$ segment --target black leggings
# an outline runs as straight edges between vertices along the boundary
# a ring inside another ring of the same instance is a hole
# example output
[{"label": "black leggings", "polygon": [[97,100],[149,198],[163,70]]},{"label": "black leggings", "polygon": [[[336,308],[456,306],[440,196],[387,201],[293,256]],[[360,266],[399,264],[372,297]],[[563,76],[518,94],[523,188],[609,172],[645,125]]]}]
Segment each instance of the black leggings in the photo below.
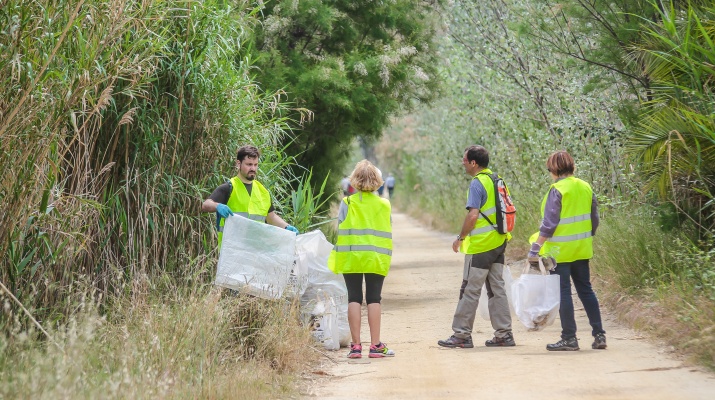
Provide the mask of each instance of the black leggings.
[{"label": "black leggings", "polygon": [[367,304],[380,303],[381,299],[381,292],[385,276],[372,273],[347,273],[343,275],[346,285],[348,293],[348,301],[349,303],[353,302],[362,304],[363,300],[362,281],[364,275],[365,283],[365,298]]}]

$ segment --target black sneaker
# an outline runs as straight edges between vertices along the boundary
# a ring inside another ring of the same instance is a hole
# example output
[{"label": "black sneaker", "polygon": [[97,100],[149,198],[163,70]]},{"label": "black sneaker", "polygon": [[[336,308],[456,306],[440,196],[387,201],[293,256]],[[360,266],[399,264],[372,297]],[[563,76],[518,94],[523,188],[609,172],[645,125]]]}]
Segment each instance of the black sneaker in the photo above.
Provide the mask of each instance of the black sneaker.
[{"label": "black sneaker", "polygon": [[451,337],[445,340],[439,340],[438,343],[439,346],[453,348],[472,348],[474,347],[471,336],[467,338],[462,339],[452,335]]},{"label": "black sneaker", "polygon": [[549,351],[575,351],[579,350],[578,342],[576,337],[567,339],[563,339],[553,344],[547,344],[546,349]]},{"label": "black sneaker", "polygon": [[605,334],[599,333],[594,337],[594,341],[592,344],[592,349],[606,349],[607,347],[606,339]]},{"label": "black sneaker", "polygon": [[514,341],[512,333],[508,333],[505,337],[495,337],[492,339],[486,341],[485,344],[488,347],[506,347],[515,346],[515,341]]}]

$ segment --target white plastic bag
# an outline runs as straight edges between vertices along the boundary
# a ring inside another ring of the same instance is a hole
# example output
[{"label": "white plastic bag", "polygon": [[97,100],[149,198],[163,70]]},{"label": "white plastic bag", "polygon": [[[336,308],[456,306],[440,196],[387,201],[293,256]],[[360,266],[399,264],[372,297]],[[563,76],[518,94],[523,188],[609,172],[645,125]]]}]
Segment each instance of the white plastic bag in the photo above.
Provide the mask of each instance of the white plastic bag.
[{"label": "white plastic bag", "polygon": [[277,299],[282,296],[286,286],[295,254],[296,235],[290,231],[254,221],[240,216],[235,215],[227,218],[223,230],[223,238],[221,251],[218,262],[215,284],[259,297],[270,299]]},{"label": "white plastic bag", "polygon": [[334,301],[337,306],[337,323],[339,334],[339,345],[348,346],[351,337],[347,317],[348,302],[347,297],[347,290],[342,275],[333,273],[327,266],[329,256],[333,247],[321,231],[317,230],[298,236],[296,248],[297,248],[296,268],[299,274],[304,274],[306,288],[302,289],[301,300],[301,312],[305,320],[309,320],[315,316],[313,310],[318,297],[317,292],[321,290]]},{"label": "white plastic bag", "polygon": [[545,271],[543,263],[539,260],[540,274],[529,274],[529,264],[527,261],[523,274],[512,283],[512,296],[517,317],[530,331],[538,331],[552,324],[559,312],[560,300],[560,275],[550,275]]},{"label": "white plastic bag", "polygon": [[321,231],[316,230],[298,235],[296,239],[296,249],[295,258],[289,278],[286,296],[291,298],[295,297],[300,298],[305,292],[309,283],[309,272],[327,269],[327,261],[333,246],[325,237]]},{"label": "white plastic bag", "polygon": [[317,299],[312,310],[312,324],[311,331],[315,339],[323,345],[326,350],[336,350],[340,349],[338,323],[338,307],[334,300],[319,288],[317,295]]},{"label": "white plastic bag", "polygon": [[[505,285],[505,289],[510,311],[514,315],[514,306],[511,293],[513,281],[512,275],[510,269],[508,265],[503,265],[503,277]],[[481,292],[477,310],[481,317],[485,320],[490,321],[490,318],[488,306],[488,297],[487,293],[486,284],[484,284]]]}]

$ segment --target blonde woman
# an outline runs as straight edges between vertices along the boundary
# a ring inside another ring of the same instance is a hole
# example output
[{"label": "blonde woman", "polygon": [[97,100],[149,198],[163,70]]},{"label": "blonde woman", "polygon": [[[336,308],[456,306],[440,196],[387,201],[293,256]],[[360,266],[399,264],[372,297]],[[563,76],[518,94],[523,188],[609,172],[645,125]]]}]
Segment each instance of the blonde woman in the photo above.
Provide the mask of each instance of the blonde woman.
[{"label": "blonde woman", "polygon": [[341,202],[338,216],[339,226],[337,243],[329,259],[329,267],[334,273],[343,274],[348,292],[348,319],[352,340],[347,358],[362,358],[362,346],[360,334],[361,324],[361,310],[363,299],[363,279],[365,283],[365,299],[367,306],[371,344],[368,356],[374,358],[394,356],[395,352],[389,349],[380,341],[381,307],[381,293],[384,280],[390,268],[392,249],[391,207],[389,201],[374,193],[384,183],[378,169],[366,159],[358,162],[350,177],[350,185],[356,189],[356,193],[346,197]]}]

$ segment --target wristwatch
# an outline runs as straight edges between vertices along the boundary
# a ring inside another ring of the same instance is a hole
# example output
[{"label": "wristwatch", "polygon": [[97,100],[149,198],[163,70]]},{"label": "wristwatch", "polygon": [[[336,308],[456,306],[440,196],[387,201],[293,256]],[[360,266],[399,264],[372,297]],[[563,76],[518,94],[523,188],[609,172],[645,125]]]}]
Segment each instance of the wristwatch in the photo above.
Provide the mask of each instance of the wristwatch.
[{"label": "wristwatch", "polygon": [[459,233],[457,236],[457,241],[463,241],[464,239]]}]

